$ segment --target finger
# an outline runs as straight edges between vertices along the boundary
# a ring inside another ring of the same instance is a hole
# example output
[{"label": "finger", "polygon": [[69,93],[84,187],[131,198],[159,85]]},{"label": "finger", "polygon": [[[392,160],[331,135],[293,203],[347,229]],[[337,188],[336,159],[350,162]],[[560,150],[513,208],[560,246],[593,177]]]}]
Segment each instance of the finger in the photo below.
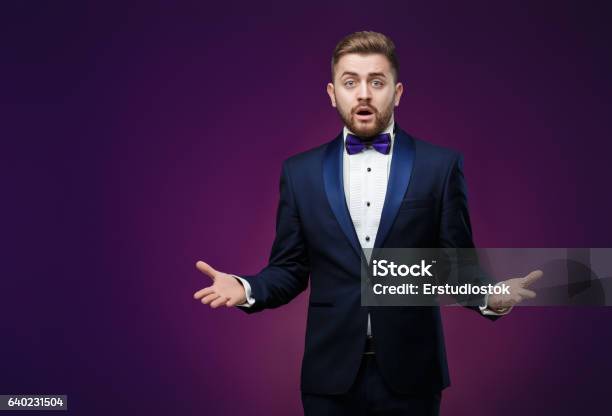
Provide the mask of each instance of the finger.
[{"label": "finger", "polygon": [[226,303],[225,305],[228,307],[233,307],[237,305],[239,300],[238,298],[233,298],[235,299],[229,299]]},{"label": "finger", "polygon": [[540,270],[535,270],[530,273],[522,279],[522,285],[523,287],[527,287],[539,279],[543,276],[543,272]]},{"label": "finger", "polygon": [[489,297],[490,302],[488,306],[493,309],[509,308],[508,307],[512,304],[511,300],[509,296],[501,296],[497,295],[493,297]]},{"label": "finger", "polygon": [[526,289],[519,289],[517,293],[523,298],[526,299],[532,299],[536,297],[536,292]]},{"label": "finger", "polygon": [[202,272],[207,275],[214,281],[218,272],[208,264],[206,262],[202,261],[198,261],[197,263],[196,261],[196,268]]},{"label": "finger", "polygon": [[213,294],[208,295],[201,300],[202,303],[204,304],[208,304],[217,299],[220,296],[216,293],[211,293]]},{"label": "finger", "polygon": [[503,297],[502,303],[502,307],[504,308],[508,308],[514,306],[516,296],[511,295],[507,295]]},{"label": "finger", "polygon": [[220,306],[225,304],[229,298],[225,297],[220,297],[210,303],[210,305],[212,308],[216,308]]},{"label": "finger", "polygon": [[214,290],[212,286],[210,286],[205,288],[204,288],[194,293],[194,298],[196,299],[200,299],[203,297],[212,293],[214,293]]}]

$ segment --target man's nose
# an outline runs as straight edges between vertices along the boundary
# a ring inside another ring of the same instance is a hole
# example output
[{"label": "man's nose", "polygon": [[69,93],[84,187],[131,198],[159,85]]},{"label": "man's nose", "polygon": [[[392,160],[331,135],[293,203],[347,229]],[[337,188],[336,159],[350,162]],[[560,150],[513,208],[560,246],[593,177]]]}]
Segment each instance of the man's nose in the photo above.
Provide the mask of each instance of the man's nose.
[{"label": "man's nose", "polygon": [[358,92],[358,96],[356,97],[360,100],[372,99],[371,98],[371,93],[368,82],[362,82],[359,87]]}]

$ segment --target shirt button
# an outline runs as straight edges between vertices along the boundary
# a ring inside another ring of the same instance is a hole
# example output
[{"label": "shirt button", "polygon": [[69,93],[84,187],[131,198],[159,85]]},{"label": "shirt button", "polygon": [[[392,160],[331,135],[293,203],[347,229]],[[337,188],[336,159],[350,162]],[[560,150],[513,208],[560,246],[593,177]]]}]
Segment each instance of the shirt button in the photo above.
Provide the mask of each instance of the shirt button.
[{"label": "shirt button", "polygon": [[368,236],[366,236],[365,239],[366,241],[370,241],[370,237]]},{"label": "shirt button", "polygon": [[367,169],[367,172],[370,172],[371,170],[371,169],[369,166]]},{"label": "shirt button", "polygon": [[367,201],[366,204],[368,207],[371,205],[369,201]]}]

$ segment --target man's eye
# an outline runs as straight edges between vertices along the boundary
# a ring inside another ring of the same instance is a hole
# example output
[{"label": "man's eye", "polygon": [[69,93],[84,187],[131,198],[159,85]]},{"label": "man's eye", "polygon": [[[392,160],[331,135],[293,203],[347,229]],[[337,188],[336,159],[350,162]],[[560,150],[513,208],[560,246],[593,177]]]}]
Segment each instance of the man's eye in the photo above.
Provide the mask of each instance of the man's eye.
[{"label": "man's eye", "polygon": [[375,80],[371,83],[376,87],[381,87],[383,86],[383,82],[379,80]]},{"label": "man's eye", "polygon": [[352,80],[347,80],[349,81],[345,81],[344,85],[348,87],[350,87],[354,86],[354,81]]}]

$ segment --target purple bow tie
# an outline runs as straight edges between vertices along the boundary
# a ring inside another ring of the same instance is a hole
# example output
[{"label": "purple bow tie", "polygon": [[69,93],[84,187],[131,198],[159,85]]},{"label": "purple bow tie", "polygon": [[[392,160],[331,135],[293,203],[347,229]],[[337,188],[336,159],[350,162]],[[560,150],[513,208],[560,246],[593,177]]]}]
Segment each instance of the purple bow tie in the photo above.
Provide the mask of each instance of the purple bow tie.
[{"label": "purple bow tie", "polygon": [[363,139],[351,134],[347,134],[346,143],[346,148],[349,155],[352,155],[360,152],[366,148],[366,146],[371,146],[377,151],[383,154],[388,154],[390,150],[391,144],[390,133],[384,133],[367,139]]}]

